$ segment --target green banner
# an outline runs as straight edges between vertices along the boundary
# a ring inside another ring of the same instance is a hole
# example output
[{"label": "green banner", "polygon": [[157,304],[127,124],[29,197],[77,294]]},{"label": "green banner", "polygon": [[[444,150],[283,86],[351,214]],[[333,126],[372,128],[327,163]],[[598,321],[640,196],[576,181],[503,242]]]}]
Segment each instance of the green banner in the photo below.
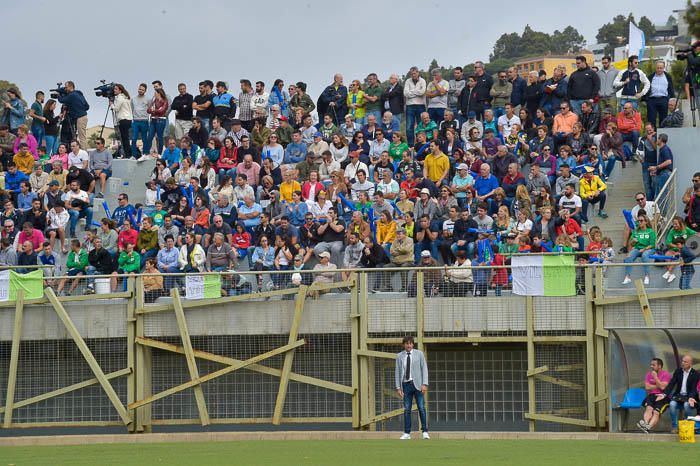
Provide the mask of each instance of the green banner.
[{"label": "green banner", "polygon": [[544,255],[543,260],[544,296],[572,296],[576,294],[575,282],[576,278],[575,257],[572,255]]},{"label": "green banner", "polygon": [[12,301],[16,300],[17,296],[17,291],[21,288],[24,292],[24,299],[38,299],[43,297],[43,269],[38,269],[25,274],[20,274],[13,271],[10,272],[9,281],[9,300]]}]

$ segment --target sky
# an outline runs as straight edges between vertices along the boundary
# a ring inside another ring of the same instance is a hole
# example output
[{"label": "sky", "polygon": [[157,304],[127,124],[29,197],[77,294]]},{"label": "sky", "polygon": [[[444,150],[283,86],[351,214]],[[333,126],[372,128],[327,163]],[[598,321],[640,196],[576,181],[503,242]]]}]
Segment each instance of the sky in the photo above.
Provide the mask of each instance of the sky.
[{"label": "sky", "polygon": [[32,102],[34,91],[54,88],[56,82],[70,80],[85,94],[91,106],[89,126],[102,124],[107,108],[105,99],[96,97],[92,89],[100,84],[99,79],[122,83],[132,95],[140,82],[149,82],[160,78],[169,96],[176,95],[177,82],[186,82],[190,93],[197,94],[197,82],[206,79],[226,81],[237,97],[240,79],[263,80],[269,88],[276,77],[288,84],[302,80],[308,84],[308,92],[314,101],[336,72],[342,73],[346,84],[375,71],[383,81],[390,73],[404,74],[413,64],[425,69],[434,57],[442,65],[463,65],[480,59],[486,61],[498,37],[505,32],[521,32],[527,23],[534,29],[550,33],[571,24],[591,43],[595,43],[597,29],[616,15],[632,12],[637,19],[646,14],[654,23],[664,23],[673,10],[684,6],[684,0],[670,0],[661,6],[654,0],[588,0],[584,11],[578,6],[585,2],[552,0],[522,2],[523,7],[509,12],[511,1],[495,7],[489,2],[433,0],[419,1],[320,0],[245,2],[227,2],[208,0],[121,0],[109,3],[91,0],[65,0],[59,3],[46,0],[25,0],[1,5],[4,37],[17,38],[11,50],[7,50],[0,78],[17,83],[27,101]]}]

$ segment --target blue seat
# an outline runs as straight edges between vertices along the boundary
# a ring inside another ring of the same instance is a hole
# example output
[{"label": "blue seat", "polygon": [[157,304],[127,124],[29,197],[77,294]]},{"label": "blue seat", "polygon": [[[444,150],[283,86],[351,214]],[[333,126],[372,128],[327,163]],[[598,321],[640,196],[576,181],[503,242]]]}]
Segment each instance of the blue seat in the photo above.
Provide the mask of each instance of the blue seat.
[{"label": "blue seat", "polygon": [[642,388],[631,388],[626,391],[623,401],[618,407],[621,409],[631,409],[640,408],[643,402],[647,395],[645,390]]}]

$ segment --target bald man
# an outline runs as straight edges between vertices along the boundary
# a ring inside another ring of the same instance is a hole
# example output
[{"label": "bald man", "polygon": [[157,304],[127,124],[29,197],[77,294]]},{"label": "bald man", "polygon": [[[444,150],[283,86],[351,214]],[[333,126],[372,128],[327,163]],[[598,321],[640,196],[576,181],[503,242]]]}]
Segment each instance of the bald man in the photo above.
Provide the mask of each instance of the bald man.
[{"label": "bald man", "polygon": [[688,416],[693,416],[697,414],[698,402],[698,383],[700,380],[700,375],[693,367],[693,358],[687,354],[682,357],[680,367],[675,370],[671,380],[662,394],[657,395],[657,401],[660,401],[666,397],[670,399],[669,410],[671,416],[672,426],[671,433],[678,433],[679,410],[685,414],[684,419]]}]

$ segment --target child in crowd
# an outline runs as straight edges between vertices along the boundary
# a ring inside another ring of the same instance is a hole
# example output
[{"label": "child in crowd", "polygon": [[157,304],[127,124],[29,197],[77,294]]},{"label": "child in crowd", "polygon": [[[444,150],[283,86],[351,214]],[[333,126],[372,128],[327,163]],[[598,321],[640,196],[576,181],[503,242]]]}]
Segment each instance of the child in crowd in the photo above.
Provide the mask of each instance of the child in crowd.
[{"label": "child in crowd", "polygon": [[492,250],[494,254],[492,262],[493,266],[499,267],[493,270],[491,285],[495,292],[495,296],[501,296],[503,287],[508,284],[508,270],[505,266],[506,264],[506,260],[504,255],[500,253],[500,247],[496,244],[492,244]]},{"label": "child in crowd", "polygon": [[252,243],[251,236],[245,229],[245,225],[241,222],[236,223],[236,229],[232,237],[233,246],[237,256],[239,260],[243,259],[247,256],[248,252],[248,248],[250,248]]},{"label": "child in crowd", "polygon": [[677,257],[682,263],[680,268],[681,272],[679,287],[682,290],[690,289],[690,284],[692,280],[695,270],[692,264],[696,257],[696,256],[685,244],[685,239],[679,236],[673,239],[673,245],[678,249],[679,253]]}]

